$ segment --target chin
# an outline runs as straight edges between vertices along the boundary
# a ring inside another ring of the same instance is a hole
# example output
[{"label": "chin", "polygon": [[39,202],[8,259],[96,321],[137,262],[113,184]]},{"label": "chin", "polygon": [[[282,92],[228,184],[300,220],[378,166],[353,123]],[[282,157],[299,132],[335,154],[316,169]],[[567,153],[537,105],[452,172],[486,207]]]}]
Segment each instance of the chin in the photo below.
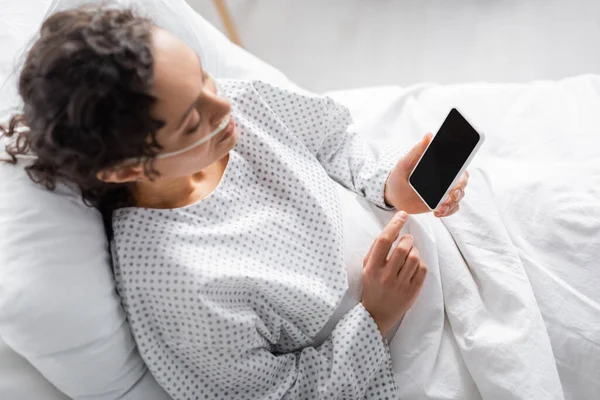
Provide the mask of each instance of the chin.
[{"label": "chin", "polygon": [[234,149],[236,142],[237,144],[237,138],[235,134],[233,134],[233,135],[225,140],[224,140],[217,144],[214,150],[213,154],[217,154],[216,159],[219,160],[228,155],[230,151]]},{"label": "chin", "polygon": [[231,135],[231,136],[227,138],[221,143],[223,147],[229,148],[228,149],[228,151],[233,149],[234,148],[236,143],[237,143],[238,138],[237,136],[237,132],[234,131]]}]

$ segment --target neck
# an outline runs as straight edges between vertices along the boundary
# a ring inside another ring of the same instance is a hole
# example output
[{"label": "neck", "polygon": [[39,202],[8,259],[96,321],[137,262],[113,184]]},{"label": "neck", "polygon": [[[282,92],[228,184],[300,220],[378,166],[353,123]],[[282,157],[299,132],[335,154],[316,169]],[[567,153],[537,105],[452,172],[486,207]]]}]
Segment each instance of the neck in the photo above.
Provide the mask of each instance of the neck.
[{"label": "neck", "polygon": [[161,209],[182,207],[193,195],[196,190],[196,186],[192,177],[184,177],[174,179],[164,180],[160,182],[140,182],[136,184],[133,190],[133,197],[137,206],[147,208],[156,208]]},{"label": "neck", "polygon": [[145,208],[166,209],[183,207],[194,203],[210,195],[219,183],[222,176],[229,157],[227,156],[193,175],[175,178],[159,178],[153,182],[149,181],[137,182],[134,187],[132,193],[136,206]]}]

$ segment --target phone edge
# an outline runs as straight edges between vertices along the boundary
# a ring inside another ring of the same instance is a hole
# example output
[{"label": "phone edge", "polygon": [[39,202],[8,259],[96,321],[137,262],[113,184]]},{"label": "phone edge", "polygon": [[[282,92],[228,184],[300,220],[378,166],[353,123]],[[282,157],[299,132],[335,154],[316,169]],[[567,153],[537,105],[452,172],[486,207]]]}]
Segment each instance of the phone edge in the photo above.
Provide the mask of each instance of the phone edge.
[{"label": "phone edge", "polygon": [[[485,141],[486,137],[484,132],[477,129],[473,125],[456,107],[452,107],[452,109],[456,109],[459,113],[473,128],[479,136],[479,140],[477,144],[473,149],[471,153],[447,189],[434,209],[430,208],[427,202],[422,197],[418,191],[414,188],[410,180],[417,166],[433,141],[433,137],[432,139],[425,149],[409,175],[408,182],[413,191],[426,206],[432,212],[436,210],[445,200],[449,195],[450,191],[460,179],[465,170],[467,169],[475,155],[479,150],[481,146]],[[433,136],[435,137],[439,131],[439,127],[437,133]]]}]

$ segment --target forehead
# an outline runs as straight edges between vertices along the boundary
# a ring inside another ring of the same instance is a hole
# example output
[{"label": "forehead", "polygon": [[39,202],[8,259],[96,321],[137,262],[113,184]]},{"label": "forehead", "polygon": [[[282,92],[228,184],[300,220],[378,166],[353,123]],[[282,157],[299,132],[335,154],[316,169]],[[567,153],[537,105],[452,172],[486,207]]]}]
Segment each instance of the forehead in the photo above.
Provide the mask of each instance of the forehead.
[{"label": "forehead", "polygon": [[[185,110],[198,94],[201,85],[202,73],[201,65],[198,57],[194,50],[173,34],[160,28],[154,28],[152,34],[152,45],[154,76],[153,91],[158,101],[155,105],[155,109],[161,114]],[[169,115],[161,115],[169,123]]]}]

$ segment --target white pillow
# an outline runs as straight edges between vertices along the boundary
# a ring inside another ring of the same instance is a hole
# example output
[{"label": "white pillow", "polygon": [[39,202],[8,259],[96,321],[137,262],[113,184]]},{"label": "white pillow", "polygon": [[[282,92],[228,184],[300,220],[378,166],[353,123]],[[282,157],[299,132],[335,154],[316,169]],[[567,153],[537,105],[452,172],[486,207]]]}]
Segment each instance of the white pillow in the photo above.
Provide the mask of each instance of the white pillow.
[{"label": "white pillow", "polygon": [[[213,76],[219,78],[250,79],[262,79],[281,86],[296,87],[283,73],[231,42],[216,28],[198,14],[183,0],[113,0],[112,3],[125,6],[130,6],[143,16],[150,18],[159,26],[166,29],[175,34],[190,46],[200,55],[204,68]],[[7,116],[5,111],[20,106],[20,101],[16,95],[16,90],[18,74],[10,72],[4,84],[0,84],[2,96],[0,96],[0,121]],[[43,0],[27,0],[17,3],[19,5],[2,12],[12,12],[21,20],[28,19],[23,17],[23,10],[31,15],[32,20],[37,21],[39,12],[35,10],[34,6],[38,7]],[[88,3],[101,3],[101,0],[45,0],[50,4],[44,18],[57,11],[64,10]],[[0,59],[1,63],[10,65],[0,65],[0,78],[3,70],[9,71],[15,67],[13,60],[22,60],[19,56],[25,49],[20,49],[15,56],[8,56],[5,51]],[[14,31],[3,34],[0,30],[0,38],[6,37],[12,40],[19,39]],[[3,29],[18,29],[19,27],[9,25]],[[27,48],[33,40],[26,38]],[[33,32],[22,33],[29,37]],[[23,3],[30,6],[21,6]]]},{"label": "white pillow", "polygon": [[[0,289],[0,338],[13,350],[22,356],[61,391],[74,398],[87,399],[161,399],[167,397],[151,377],[137,352],[113,284],[106,241],[99,213],[83,205],[79,196],[62,186],[55,192],[46,191],[30,181],[20,165],[15,167],[0,162]],[[292,85],[283,74],[231,43],[216,29],[196,13],[182,0],[120,0],[120,4],[139,6],[140,13],[151,18],[159,25],[177,34],[200,54],[208,71],[216,77],[241,78],[259,78],[285,85]],[[18,380],[8,381],[18,367],[27,372],[27,363],[14,363],[13,370],[0,372],[0,398],[14,398],[26,381],[33,387],[43,387],[38,373],[23,372]],[[7,116],[7,107],[20,104],[12,91],[1,90],[0,95],[0,116]],[[46,14],[89,2],[88,0],[53,0]],[[13,74],[4,87],[15,87],[17,75]],[[45,398],[57,398],[55,391],[46,393]],[[7,346],[0,346],[0,352],[11,354]]]},{"label": "white pillow", "polygon": [[63,393],[59,391],[51,384],[24,358],[15,352],[0,339],[0,396],[4,399],[29,399],[62,400],[67,399]]}]

